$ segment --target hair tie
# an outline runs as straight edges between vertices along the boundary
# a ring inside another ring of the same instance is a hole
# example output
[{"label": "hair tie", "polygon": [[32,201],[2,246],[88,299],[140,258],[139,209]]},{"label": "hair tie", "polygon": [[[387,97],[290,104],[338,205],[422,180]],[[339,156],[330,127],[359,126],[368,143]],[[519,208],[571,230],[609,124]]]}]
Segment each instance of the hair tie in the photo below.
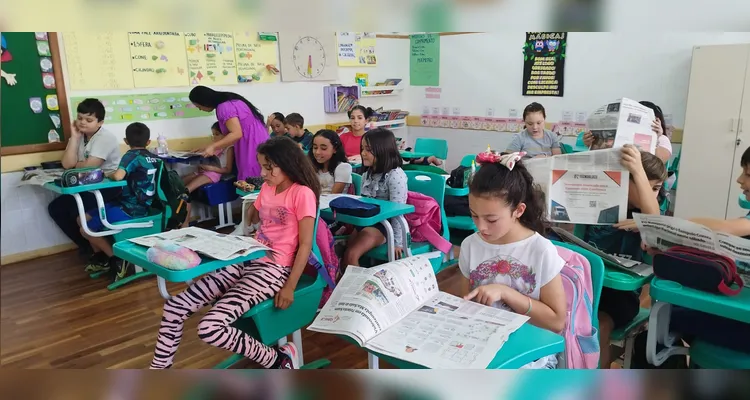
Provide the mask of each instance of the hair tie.
[{"label": "hair tie", "polygon": [[484,152],[477,155],[476,160],[479,164],[497,163],[502,165],[512,171],[518,161],[522,159],[526,154],[524,151],[504,154],[499,153],[491,150],[489,145],[487,151]]}]

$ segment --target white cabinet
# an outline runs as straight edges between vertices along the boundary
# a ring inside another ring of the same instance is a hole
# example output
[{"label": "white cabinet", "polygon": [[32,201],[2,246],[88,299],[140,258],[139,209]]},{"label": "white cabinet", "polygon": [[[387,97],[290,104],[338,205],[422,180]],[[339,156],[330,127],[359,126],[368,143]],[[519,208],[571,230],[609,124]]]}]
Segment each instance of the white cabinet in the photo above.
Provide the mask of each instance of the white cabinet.
[{"label": "white cabinet", "polygon": [[740,191],[736,180],[741,172],[740,157],[750,144],[750,66],[750,44],[737,45],[698,46],[693,49],[685,123],[681,151],[679,179],[675,202],[675,216],[682,218],[703,217],[722,219],[740,217],[748,212],[739,207],[737,201]]}]

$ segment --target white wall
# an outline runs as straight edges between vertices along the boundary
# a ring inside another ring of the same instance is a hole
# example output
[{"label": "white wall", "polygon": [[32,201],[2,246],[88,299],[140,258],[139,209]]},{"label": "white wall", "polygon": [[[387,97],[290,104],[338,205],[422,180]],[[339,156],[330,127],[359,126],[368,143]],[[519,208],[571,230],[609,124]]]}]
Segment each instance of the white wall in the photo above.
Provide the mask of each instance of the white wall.
[{"label": "white wall", "polygon": [[[303,115],[307,126],[346,121],[346,113],[330,114],[324,112],[323,101],[323,87],[332,83],[354,84],[354,75],[359,72],[369,73],[370,83],[392,78],[401,78],[404,85],[408,85],[409,71],[408,59],[409,41],[401,39],[378,39],[377,46],[379,66],[375,67],[353,68],[340,68],[338,82],[284,83],[252,84],[212,87],[217,90],[233,91],[244,96],[260,108],[265,115],[278,111],[285,114],[297,112]],[[36,187],[16,187],[22,176],[22,172],[2,173],[2,190],[0,194],[2,202],[2,241],[0,245],[0,256],[5,257],[11,255],[70,243],[69,239],[58,229],[47,213],[47,205],[56,196],[49,191]],[[210,127],[215,120],[215,115],[206,113],[206,117],[147,122],[153,133],[163,133],[168,139],[208,136]],[[93,97],[116,94],[188,92],[192,87],[180,87],[115,91],[110,90],[94,91],[75,91],[66,86],[68,97],[89,96]],[[362,102],[365,106],[405,109],[407,104],[407,90],[401,96],[375,97]],[[127,123],[107,124],[109,130],[123,138]],[[64,35],[62,35],[61,48],[64,77],[68,75],[64,54]],[[75,104],[70,104],[74,111]]]}]

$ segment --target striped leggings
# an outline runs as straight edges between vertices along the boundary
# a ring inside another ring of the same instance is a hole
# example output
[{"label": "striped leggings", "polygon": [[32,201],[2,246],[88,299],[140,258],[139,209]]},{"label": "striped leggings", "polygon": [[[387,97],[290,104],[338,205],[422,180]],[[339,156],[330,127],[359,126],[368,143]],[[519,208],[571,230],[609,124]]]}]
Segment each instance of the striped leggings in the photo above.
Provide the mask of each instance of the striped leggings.
[{"label": "striped leggings", "polygon": [[191,285],[184,291],[168,300],[165,305],[151,369],[163,369],[172,367],[174,357],[181,340],[185,321],[194,313],[217,299],[216,303],[201,320],[198,326],[198,336],[208,344],[225,349],[244,356],[268,368],[276,361],[276,351],[246,334],[231,325],[252,307],[274,296],[279,292],[289,277],[289,268],[266,262],[249,262],[244,264],[233,264],[203,277]]}]

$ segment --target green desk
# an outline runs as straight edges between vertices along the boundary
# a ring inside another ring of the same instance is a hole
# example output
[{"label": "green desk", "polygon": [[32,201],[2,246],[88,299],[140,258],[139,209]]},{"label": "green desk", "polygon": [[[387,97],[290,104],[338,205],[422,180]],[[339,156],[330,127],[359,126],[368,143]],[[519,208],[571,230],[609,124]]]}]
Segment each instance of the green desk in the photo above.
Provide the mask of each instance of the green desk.
[{"label": "green desk", "polygon": [[[689,349],[680,346],[672,347],[679,337],[669,333],[670,314],[672,305],[683,307],[750,324],[750,288],[746,287],[736,296],[728,296],[710,293],[686,287],[676,282],[664,280],[655,277],[651,283],[650,295],[654,304],[651,309],[646,350],[647,361],[659,367],[670,355],[688,354]],[[657,353],[657,342],[666,347]]]},{"label": "green desk", "polygon": [[603,259],[605,267],[605,270],[603,286],[611,289],[623,291],[636,291],[652,280],[653,274],[646,276],[642,276],[628,271],[619,267],[615,266],[610,262]]},{"label": "green desk", "polygon": [[433,156],[433,154],[425,152],[416,152],[404,151],[400,151],[400,154],[402,158],[407,159],[411,159],[424,158],[428,157]]}]

